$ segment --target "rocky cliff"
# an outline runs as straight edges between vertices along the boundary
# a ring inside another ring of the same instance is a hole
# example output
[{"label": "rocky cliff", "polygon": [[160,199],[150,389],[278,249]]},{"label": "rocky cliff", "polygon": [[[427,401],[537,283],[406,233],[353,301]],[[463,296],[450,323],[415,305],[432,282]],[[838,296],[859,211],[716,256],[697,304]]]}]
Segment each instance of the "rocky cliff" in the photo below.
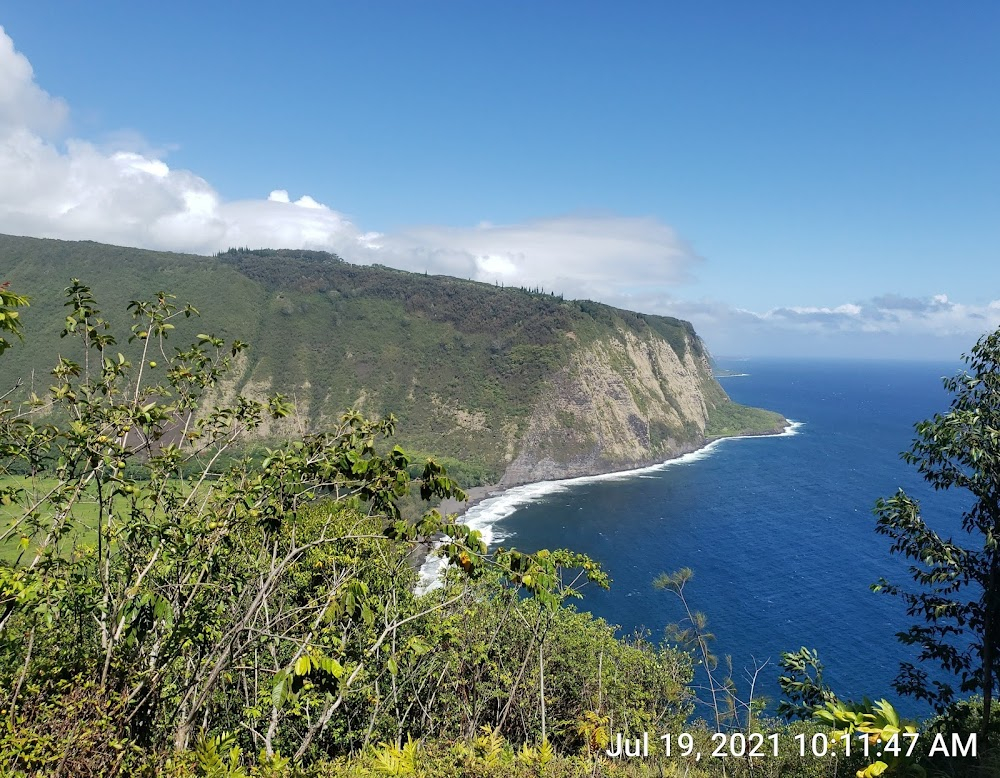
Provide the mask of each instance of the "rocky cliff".
[{"label": "rocky cliff", "polygon": [[[680,354],[653,331],[641,336],[624,329],[574,352],[568,364],[549,377],[520,438],[516,455],[505,470],[502,486],[628,469],[658,463],[696,449],[706,442],[710,418],[715,408],[730,402],[713,376],[707,356],[696,335],[690,334]],[[779,430],[785,421],[777,415],[744,432]]]},{"label": "rocky cliff", "polygon": [[282,392],[297,405],[290,428],[263,427],[264,436],[296,435],[327,427],[350,407],[370,415],[395,414],[400,443],[418,455],[441,456],[463,483],[516,483],[625,469],[660,461],[700,446],[712,435],[757,432],[782,426],[782,417],[733,405],[712,375],[704,347],[689,323],[668,317],[639,314],[588,301],[566,300],[555,294],[353,264],[326,253],[285,250],[231,251],[216,257],[169,254],[95,244],[0,236],[0,266],[15,290],[32,298],[24,316],[26,344],[5,358],[12,375],[24,377],[24,389],[46,387],[47,372],[70,342],[57,338],[63,322],[63,289],[74,276],[89,284],[119,335],[119,347],[129,356],[127,303],[165,290],[201,309],[202,318],[180,321],[166,348],[183,345],[201,331],[251,342],[252,348],[238,361],[214,400]]}]

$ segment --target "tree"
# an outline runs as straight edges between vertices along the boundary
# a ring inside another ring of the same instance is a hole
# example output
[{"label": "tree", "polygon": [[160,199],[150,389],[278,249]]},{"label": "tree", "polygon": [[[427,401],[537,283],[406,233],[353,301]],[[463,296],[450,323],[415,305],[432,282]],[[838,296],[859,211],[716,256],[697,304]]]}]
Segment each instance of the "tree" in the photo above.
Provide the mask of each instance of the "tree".
[{"label": "tree", "polygon": [[[10,333],[20,338],[22,327],[17,308],[28,306],[28,298],[16,294],[10,290],[10,282],[2,282],[0,286],[0,333]],[[0,334],[0,355],[12,344]]]},{"label": "tree", "polygon": [[[531,596],[523,601],[510,592],[510,605],[553,611],[583,579],[606,586],[606,575],[587,557],[564,551],[524,553],[508,550],[489,557],[479,533],[433,511],[405,518],[398,502],[416,486],[423,499],[465,496],[437,463],[429,459],[413,479],[410,457],[391,441],[395,419],[367,419],[352,411],[319,432],[264,446],[259,434],[264,424],[278,424],[294,410],[281,394],[258,398],[237,395],[224,381],[232,360],[248,346],[200,333],[185,348],[167,348],[197,311],[164,293],[128,305],[134,322],[126,342],[119,342],[88,287],[75,280],[66,291],[65,348],[47,392],[19,403],[0,395],[0,772],[31,773],[41,765],[57,764],[56,774],[134,774],[126,760],[138,750],[154,762],[171,751],[193,750],[203,763],[222,763],[220,754],[261,753],[264,766],[352,750],[380,735],[402,738],[405,726],[433,712],[441,670],[426,674],[435,649],[427,630],[461,603],[471,608],[468,582],[490,573],[501,588],[515,586]],[[436,536],[458,579],[446,592],[417,597],[411,548]],[[20,336],[17,309],[28,301],[0,286],[0,332]],[[528,645],[530,659],[540,654],[540,637]]]},{"label": "tree", "polygon": [[[408,589],[385,584],[414,576],[404,551],[419,538],[444,532],[446,553],[473,573],[487,551],[478,534],[431,511],[416,521],[403,521],[396,501],[411,489],[408,455],[388,441],[396,424],[391,417],[373,421],[351,412],[330,429],[248,456],[248,433],[292,412],[281,395],[220,402],[227,368],[247,345],[200,333],[189,346],[167,350],[175,322],[198,315],[163,292],[129,306],[134,322],[127,345],[119,343],[88,288],[75,280],[66,291],[68,309],[62,336],[80,340],[80,357],[60,356],[49,391],[18,406],[5,399],[0,410],[0,705],[17,731],[52,728],[52,703],[67,689],[84,689],[114,709],[113,725],[142,746],[191,746],[202,729],[244,727],[257,749],[273,756],[279,744],[299,759],[323,732],[359,682],[400,664],[419,647],[399,644],[401,628],[425,612]],[[439,466],[429,460],[418,483],[423,497],[464,496]],[[3,288],[0,300],[0,332],[21,333],[15,310],[27,301]]]},{"label": "tree", "polygon": [[[898,636],[902,643],[919,647],[919,662],[935,662],[958,678],[958,692],[980,692],[984,706],[979,736],[980,748],[985,752],[990,724],[990,712],[998,680],[998,651],[1000,647],[1000,426],[1000,329],[981,338],[964,360],[967,366],[962,373],[944,380],[944,386],[953,396],[949,411],[915,425],[917,436],[910,450],[900,456],[917,467],[923,478],[937,490],[959,489],[968,492],[973,504],[962,514],[962,528],[968,537],[965,543],[942,537],[925,522],[919,504],[901,489],[893,496],[876,502],[877,532],[892,538],[891,552],[915,561],[909,570],[920,591],[911,591],[882,579],[871,588],[903,598],[909,615],[919,620]],[[931,680],[920,666],[905,661],[894,684],[898,692],[926,700],[942,712],[954,701],[956,692],[951,684]]]}]

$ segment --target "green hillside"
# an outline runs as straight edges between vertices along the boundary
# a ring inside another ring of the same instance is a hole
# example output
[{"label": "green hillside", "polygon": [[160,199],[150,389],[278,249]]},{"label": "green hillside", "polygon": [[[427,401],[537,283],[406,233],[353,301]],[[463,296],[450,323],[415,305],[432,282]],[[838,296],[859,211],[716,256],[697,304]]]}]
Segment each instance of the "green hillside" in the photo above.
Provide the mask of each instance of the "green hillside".
[{"label": "green hillside", "polygon": [[[639,314],[587,301],[567,301],[556,295],[372,266],[354,265],[328,253],[290,250],[232,250],[214,258],[74,242],[0,236],[0,275],[32,300],[24,315],[25,345],[10,352],[3,368],[37,389],[48,386],[48,373],[59,350],[64,288],[74,276],[92,287],[106,317],[125,331],[129,323],[126,305],[164,290],[199,309],[203,316],[181,324],[171,338],[178,347],[200,331],[253,344],[226,391],[253,396],[279,390],[295,400],[302,431],[324,428],[351,406],[370,414],[395,414],[402,443],[416,451],[459,459],[483,480],[497,481],[516,457],[528,458],[516,480],[528,480],[534,460],[574,461],[567,474],[663,459],[673,449],[697,445],[712,415],[766,429],[780,426],[781,417],[734,413],[722,389],[711,376],[705,352],[691,325],[677,319]],[[626,388],[619,392],[629,407],[612,408],[601,429],[588,429],[588,419],[604,414],[589,401],[574,399],[581,364],[593,371],[596,361],[601,371]],[[665,357],[695,377],[698,409],[682,409],[662,373]],[[558,412],[576,436],[563,444],[539,411],[541,399],[555,396],[569,404]],[[639,431],[634,443],[628,435],[609,447],[623,425]],[[634,363],[651,349],[658,352],[648,370]],[[532,449],[533,430],[545,438]],[[723,434],[743,432],[727,422]]]}]

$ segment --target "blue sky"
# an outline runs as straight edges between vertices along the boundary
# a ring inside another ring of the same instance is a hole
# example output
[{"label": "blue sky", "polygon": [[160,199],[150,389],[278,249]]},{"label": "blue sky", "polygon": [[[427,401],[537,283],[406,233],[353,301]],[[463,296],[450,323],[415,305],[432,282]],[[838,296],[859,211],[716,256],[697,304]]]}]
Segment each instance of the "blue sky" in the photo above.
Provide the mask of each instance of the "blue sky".
[{"label": "blue sky", "polygon": [[352,260],[549,288],[633,308],[690,318],[716,353],[952,358],[1000,322],[1000,10],[996,3],[713,3],[449,2],[301,3],[290,9],[270,3],[47,3],[6,4],[0,19],[0,231],[206,253],[235,244],[328,248]]}]

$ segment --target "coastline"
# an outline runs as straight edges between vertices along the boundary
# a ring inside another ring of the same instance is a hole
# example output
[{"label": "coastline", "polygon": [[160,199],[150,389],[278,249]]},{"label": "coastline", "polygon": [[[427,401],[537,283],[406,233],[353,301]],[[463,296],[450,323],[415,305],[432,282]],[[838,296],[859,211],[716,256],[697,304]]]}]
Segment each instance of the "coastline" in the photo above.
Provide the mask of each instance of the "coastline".
[{"label": "coastline", "polygon": [[487,484],[462,490],[468,495],[466,501],[461,501],[450,498],[443,500],[438,504],[437,509],[442,515],[448,515],[454,513],[460,516],[465,514],[467,510],[488,497],[502,492],[503,488],[498,484]]},{"label": "coastline", "polygon": [[436,506],[442,515],[455,514],[460,517],[464,516],[469,510],[485,500],[495,497],[500,497],[513,489],[537,487],[545,485],[559,486],[585,481],[608,478],[625,478],[678,463],[685,457],[705,453],[722,440],[738,440],[742,438],[778,438],[794,435],[803,422],[785,418],[786,424],[763,432],[745,432],[738,435],[719,435],[703,438],[699,445],[681,448],[672,456],[667,459],[658,459],[618,470],[602,470],[597,472],[521,483],[508,483],[486,484],[482,486],[474,486],[464,490],[467,496],[465,501],[451,499],[443,500]]},{"label": "coastline", "polygon": [[483,485],[466,489],[467,499],[462,502],[451,498],[442,501],[436,508],[444,515],[455,514],[460,517],[473,507],[487,499],[501,496],[511,489],[536,486],[543,484],[566,484],[592,479],[625,477],[676,463],[684,457],[703,452],[722,440],[761,437],[779,437],[793,434],[803,423],[787,419],[786,424],[767,431],[705,437],[700,444],[681,448],[672,456],[664,460],[657,459],[644,461],[622,469],[600,471],[520,483],[503,483]]},{"label": "coastline", "polygon": [[[646,473],[696,461],[708,456],[722,441],[766,437],[782,437],[796,435],[803,422],[785,419],[786,424],[768,431],[704,438],[700,445],[687,447],[666,460],[658,460],[624,469],[517,484],[502,484],[474,487],[467,490],[467,501],[446,500],[439,503],[438,510],[445,515],[454,513],[460,521],[477,506],[484,506],[463,523],[482,532],[484,541],[490,546],[507,538],[496,524],[515,511],[519,505],[533,501],[544,495],[564,490],[575,484],[595,481],[641,477]],[[420,575],[415,593],[421,595],[437,587],[439,578],[444,565],[441,559],[430,554],[436,544],[422,544],[410,560]]]}]

